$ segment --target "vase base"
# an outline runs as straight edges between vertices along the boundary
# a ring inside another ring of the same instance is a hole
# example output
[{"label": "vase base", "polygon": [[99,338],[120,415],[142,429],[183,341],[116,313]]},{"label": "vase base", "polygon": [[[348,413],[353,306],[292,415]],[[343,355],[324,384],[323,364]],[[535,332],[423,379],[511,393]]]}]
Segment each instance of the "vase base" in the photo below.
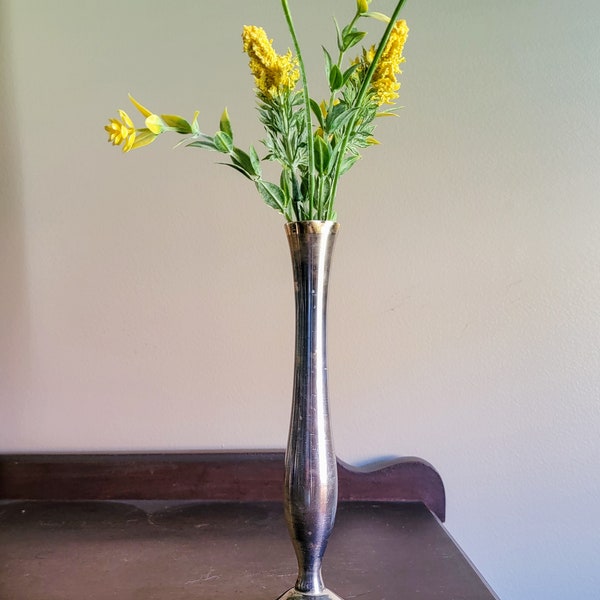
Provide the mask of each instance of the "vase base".
[{"label": "vase base", "polygon": [[320,594],[314,594],[304,593],[299,591],[294,588],[292,588],[285,593],[276,599],[278,600],[342,600],[339,596],[327,589],[323,590]]}]

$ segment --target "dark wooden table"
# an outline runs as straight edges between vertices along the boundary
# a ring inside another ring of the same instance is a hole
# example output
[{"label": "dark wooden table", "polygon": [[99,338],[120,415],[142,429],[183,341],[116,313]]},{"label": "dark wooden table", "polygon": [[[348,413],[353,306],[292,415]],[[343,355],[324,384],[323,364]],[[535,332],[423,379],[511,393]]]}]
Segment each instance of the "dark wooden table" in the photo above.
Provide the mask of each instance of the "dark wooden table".
[{"label": "dark wooden table", "polygon": [[[252,465],[238,472],[238,494],[244,500],[210,497],[222,495],[223,475],[223,462],[236,465],[236,455],[210,455],[184,461],[188,469],[200,462],[204,475],[197,480],[196,495],[208,498],[153,500],[144,497],[126,501],[79,499],[18,499],[33,472],[42,484],[45,476],[56,480],[55,459],[35,457],[0,457],[0,496],[11,501],[0,504],[0,600],[234,600],[274,600],[293,584],[297,572],[295,558],[284,522],[282,504],[277,498],[260,498],[272,494],[268,481],[280,468],[281,455],[260,455],[250,460],[266,482],[262,493],[240,484]],[[445,508],[432,490],[423,489],[430,502],[438,501],[436,512],[421,499],[366,499],[359,496],[377,496],[383,488],[389,496],[392,479],[400,496],[416,496],[413,483],[421,478],[436,483],[435,470],[423,462],[409,460],[380,469],[357,472],[340,467],[340,482],[357,477],[372,482],[352,497],[352,489],[341,484],[341,497],[351,497],[340,502],[335,528],[325,557],[324,574],[326,585],[346,600],[492,600],[496,597],[448,534],[438,516]],[[116,461],[127,465],[129,479],[152,463],[155,474],[157,456]],[[105,457],[86,457],[90,461],[114,468],[115,461]],[[119,473],[115,472],[112,491],[104,494],[114,496]],[[61,469],[74,462],[60,456]],[[264,470],[264,458],[271,466]],[[87,462],[88,472],[95,468]],[[26,495],[34,495],[30,486]]]}]

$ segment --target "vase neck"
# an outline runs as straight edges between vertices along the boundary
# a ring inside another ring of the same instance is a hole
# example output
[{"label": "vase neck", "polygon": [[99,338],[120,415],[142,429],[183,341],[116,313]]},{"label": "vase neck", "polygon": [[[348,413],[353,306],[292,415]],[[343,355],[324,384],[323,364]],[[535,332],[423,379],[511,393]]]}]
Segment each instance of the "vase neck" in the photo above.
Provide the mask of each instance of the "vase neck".
[{"label": "vase neck", "polygon": [[286,234],[288,235],[328,235],[337,233],[339,227],[339,223],[332,221],[325,221],[312,220],[308,221],[302,221],[290,222],[285,224]]}]

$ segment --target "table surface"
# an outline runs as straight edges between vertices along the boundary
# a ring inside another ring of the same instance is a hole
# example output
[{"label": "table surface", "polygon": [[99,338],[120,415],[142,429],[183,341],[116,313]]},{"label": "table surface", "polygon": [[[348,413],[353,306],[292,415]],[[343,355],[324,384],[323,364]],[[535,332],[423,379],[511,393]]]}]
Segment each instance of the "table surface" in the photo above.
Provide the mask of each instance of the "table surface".
[{"label": "table surface", "polygon": [[[144,502],[65,502],[37,501],[0,504],[0,600],[234,600],[274,600],[293,585],[297,573],[295,558],[284,520],[281,502],[190,502],[186,503]],[[407,502],[340,502],[336,522],[325,557],[323,572],[326,586],[346,600],[495,600],[495,596],[437,519],[423,504]]]}]

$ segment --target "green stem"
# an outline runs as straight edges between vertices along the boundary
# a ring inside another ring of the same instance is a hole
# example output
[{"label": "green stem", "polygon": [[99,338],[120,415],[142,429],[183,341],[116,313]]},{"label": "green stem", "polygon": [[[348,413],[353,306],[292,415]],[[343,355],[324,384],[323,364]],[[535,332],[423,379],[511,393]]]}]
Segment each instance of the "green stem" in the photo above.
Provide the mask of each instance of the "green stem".
[{"label": "green stem", "polygon": [[303,88],[303,95],[305,107],[305,122],[307,137],[308,163],[308,173],[309,219],[313,218],[314,173],[315,158],[314,157],[314,142],[312,132],[312,124],[310,104],[310,99],[307,79],[301,52],[292,19],[287,0],[281,0],[283,9],[298,59]]},{"label": "green stem", "polygon": [[288,221],[299,220],[298,213],[300,202],[295,177],[296,155],[296,148],[292,146],[292,137],[290,133],[290,125],[292,109],[290,105],[290,94],[283,97],[282,105],[283,109],[281,112],[284,122],[284,132],[283,141],[285,152],[285,163],[284,168],[287,172],[290,183],[291,191],[290,203],[291,215],[287,215]]},{"label": "green stem", "polygon": [[[353,29],[352,28],[361,15],[362,14],[357,11],[354,16],[352,20],[348,26],[349,29]],[[342,60],[343,60],[344,52],[340,50],[337,64],[338,68],[341,68]]]},{"label": "green stem", "polygon": [[[338,90],[336,90],[331,92],[329,104],[328,109],[328,113],[332,109],[334,104],[335,96]],[[338,69],[341,69],[341,67],[345,53],[341,50],[339,50],[337,65]],[[357,11],[354,16],[352,20],[348,26],[351,29],[359,18],[361,14]]]},{"label": "green stem", "polygon": [[[399,0],[393,12],[387,27],[381,39],[376,52],[353,104],[354,107],[360,107],[369,89],[371,81],[381,56],[389,39],[399,13],[405,1],[406,0]],[[333,213],[333,206],[339,178],[340,170],[350,136],[356,124],[357,115],[348,125],[338,155],[328,206],[328,213],[327,218],[331,218]]]},{"label": "green stem", "polygon": [[386,46],[396,21],[398,15],[405,1],[406,0],[399,0],[399,1],[392,15],[375,54],[355,101],[355,106],[359,106],[367,92],[381,56]]}]

